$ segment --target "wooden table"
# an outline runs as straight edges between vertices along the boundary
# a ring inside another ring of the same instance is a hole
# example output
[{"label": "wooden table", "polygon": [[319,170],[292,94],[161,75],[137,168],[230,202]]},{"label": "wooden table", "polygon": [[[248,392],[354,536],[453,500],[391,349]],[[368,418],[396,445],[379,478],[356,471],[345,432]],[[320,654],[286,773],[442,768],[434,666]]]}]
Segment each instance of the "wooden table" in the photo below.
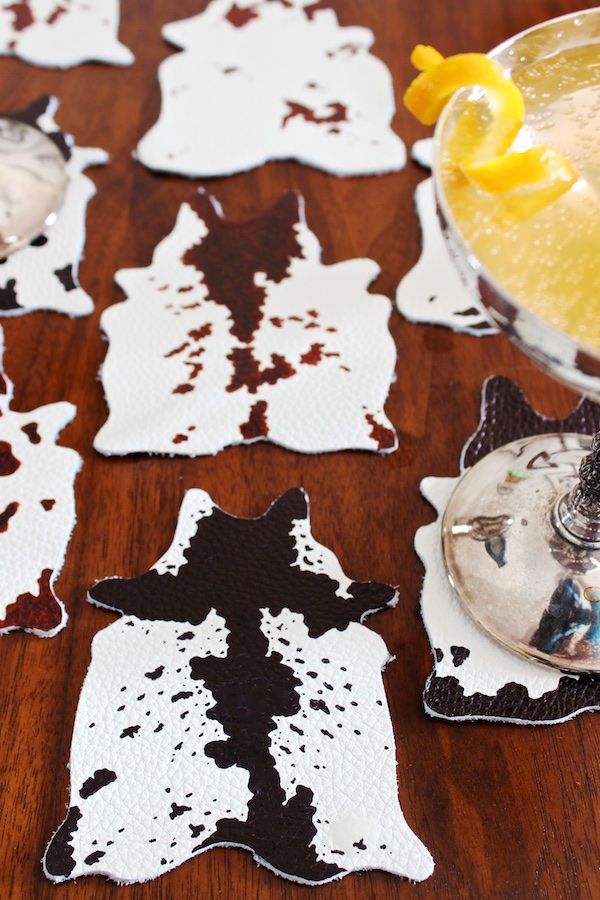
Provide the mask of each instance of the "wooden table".
[{"label": "wooden table", "polygon": [[[137,55],[133,68],[88,65],[64,72],[45,71],[16,60],[0,59],[0,109],[12,110],[49,91],[61,98],[58,122],[84,146],[104,146],[113,156],[109,166],[91,171],[99,193],[89,206],[86,258],[81,270],[82,284],[96,300],[96,313],[76,321],[47,311],[3,322],[6,339],[5,369],[15,383],[14,409],[25,410],[65,398],[78,405],[78,415],[60,442],[76,448],[86,461],[76,484],[78,522],[57,587],[69,610],[69,627],[50,641],[16,633],[1,639],[0,686],[0,898],[225,898],[300,898],[310,893],[257,867],[247,851],[216,849],[201,855],[152,883],[122,888],[96,877],[54,888],[43,877],[39,861],[49,837],[63,816],[68,797],[67,765],[74,714],[94,635],[115,617],[86,603],[86,590],[96,579],[113,574],[128,575],[145,571],[170,542],[184,488],[203,486],[225,510],[244,516],[259,515],[281,491],[303,484],[311,494],[313,530],[355,578],[400,584],[399,606],[370,620],[397,658],[384,675],[396,734],[400,801],[408,822],[436,858],[435,875],[417,887],[382,872],[354,875],[313,891],[322,900],[374,897],[531,898],[600,897],[600,743],[597,718],[586,714],[565,725],[543,728],[441,722],[426,717],[420,696],[432,659],[417,605],[423,570],[412,549],[415,529],[433,518],[432,509],[419,497],[418,482],[425,474],[455,475],[461,446],[477,425],[481,382],[490,373],[507,374],[520,383],[541,412],[565,416],[576,398],[541,373],[502,336],[480,339],[456,335],[442,328],[409,324],[394,313],[390,324],[398,349],[397,377],[386,408],[400,435],[399,451],[386,458],[354,452],[306,457],[266,444],[228,449],[214,458],[104,458],[92,451],[92,438],[107,416],[98,370],[106,350],[98,325],[101,310],[123,298],[112,279],[116,269],[148,265],[155,244],[168,232],[191,183],[181,178],[155,176],[131,159],[131,150],[159,114],[157,64],[173,51],[160,37],[160,26],[205,7],[199,0],[123,0],[121,38]],[[419,255],[419,232],[412,197],[423,170],[411,163],[398,175],[342,180],[294,163],[277,163],[208,184],[229,216],[242,218],[260,212],[290,187],[305,195],[309,224],[321,240],[326,264],[363,255],[377,260],[383,272],[372,289],[390,296]],[[586,5],[580,0],[502,0],[447,2],[439,0],[331,0],[342,23],[368,26],[376,33],[375,53],[392,69],[398,102],[411,76],[408,53],[416,42],[432,43],[446,53],[487,49],[527,26]],[[400,107],[394,125],[408,144],[427,133]]]}]

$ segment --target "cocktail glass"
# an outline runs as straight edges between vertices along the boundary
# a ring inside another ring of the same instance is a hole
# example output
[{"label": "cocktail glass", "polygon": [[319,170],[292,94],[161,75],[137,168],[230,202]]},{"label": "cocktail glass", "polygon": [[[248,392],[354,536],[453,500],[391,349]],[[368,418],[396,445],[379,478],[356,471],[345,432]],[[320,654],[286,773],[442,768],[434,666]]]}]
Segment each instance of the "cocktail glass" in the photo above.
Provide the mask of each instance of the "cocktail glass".
[{"label": "cocktail glass", "polygon": [[[490,636],[521,656],[571,672],[600,672],[600,432],[592,439],[589,435],[551,434],[517,440],[489,454],[463,476],[450,499],[442,523],[443,550],[449,578],[465,609]],[[600,210],[600,7],[551,20],[513,37],[490,53],[517,82],[524,81],[536,103],[535,115],[526,118],[530,144],[556,142],[564,111],[572,147],[575,140],[583,175],[570,191],[580,191]],[[436,129],[434,178],[439,213],[448,247],[468,284],[477,283],[479,296],[491,320],[552,376],[596,400],[600,400],[600,343],[594,339],[588,347],[582,329],[561,330],[532,307],[527,294],[528,277],[518,280],[499,278],[493,252],[483,252],[464,224],[465,208],[479,213],[475,194],[459,209],[448,178],[448,146],[457,119],[469,104],[485,104],[484,94],[476,88],[459,91],[445,109]],[[531,246],[519,245],[517,254],[525,276],[543,279],[543,266],[554,266],[526,226],[523,233]],[[541,235],[544,242],[554,241],[561,255],[565,241],[555,239],[561,226],[561,199],[541,214],[548,223]],[[535,90],[536,71],[551,74],[549,85],[558,84],[557,96]],[[600,278],[600,245],[595,255],[588,256],[590,286]],[[489,249],[501,225],[490,220]],[[564,264],[565,302],[569,300],[569,266]],[[600,295],[592,295],[586,311],[594,304],[600,318]],[[571,194],[566,203],[578,202],[581,195]],[[552,77],[571,66],[566,78]]]}]

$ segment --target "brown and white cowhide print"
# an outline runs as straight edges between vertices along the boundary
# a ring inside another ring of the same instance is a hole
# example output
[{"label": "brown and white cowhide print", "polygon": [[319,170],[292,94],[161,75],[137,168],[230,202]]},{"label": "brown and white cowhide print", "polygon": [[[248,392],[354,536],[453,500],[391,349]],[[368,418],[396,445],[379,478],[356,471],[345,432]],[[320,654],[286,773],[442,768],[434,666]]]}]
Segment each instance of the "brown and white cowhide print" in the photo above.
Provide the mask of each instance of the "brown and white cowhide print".
[{"label": "brown and white cowhide print", "polygon": [[38,99],[22,111],[1,113],[40,129],[54,141],[64,155],[69,181],[64,202],[57,214],[56,222],[28,246],[0,260],[0,316],[18,315],[35,310],[51,310],[75,317],[90,314],[93,309],[93,299],[79,286],[78,275],[79,264],[84,253],[86,211],[88,202],[96,193],[95,184],[83,173],[88,167],[107,163],[109,154],[97,148],[81,148],[75,145],[72,137],[60,131],[53,118],[58,105],[56,98],[45,96]]},{"label": "brown and white cowhide print", "polygon": [[[525,724],[549,724],[564,721],[584,711],[600,709],[600,679],[596,677],[567,675],[521,658],[500,646],[483,632],[464,611],[450,586],[442,554],[441,523],[445,507],[459,478],[428,477],[421,482],[421,491],[439,515],[436,521],[418,530],[414,544],[426,570],[421,599],[421,611],[434,656],[434,670],[427,682],[424,695],[425,710],[433,716],[461,720],[487,719]],[[525,436],[553,432],[575,432],[591,434],[600,429],[600,405],[583,399],[570,416],[557,420],[545,418],[533,410],[517,386],[507,378],[496,376],[486,380],[483,390],[481,420],[477,431],[463,449],[461,467],[463,471],[488,453],[504,444]]]},{"label": "brown and white cowhide print", "polygon": [[133,55],[117,38],[119,23],[119,0],[18,0],[18,2],[3,2],[0,6],[0,55],[13,55],[35,65],[54,68],[68,68],[87,61],[94,61],[118,65],[130,65],[133,61]]},{"label": "brown and white cowhide print", "polygon": [[155,170],[174,172],[193,177],[221,176],[250,169],[271,160],[292,158],[340,176],[373,174],[401,170],[406,163],[405,145],[389,126],[395,111],[393,83],[388,68],[369,51],[375,36],[364,27],[341,27],[328,3],[301,0],[213,0],[200,15],[164,26],[163,37],[184,51],[169,57],[160,65],[159,77],[163,101],[159,120],[139,143],[137,153],[141,163]]},{"label": "brown and white cowhide print", "polygon": [[234,846],[249,850],[257,861],[281,876],[307,884],[320,884],[362,869],[379,869],[420,881],[434,870],[431,856],[406,823],[398,802],[394,735],[381,675],[391,656],[381,637],[361,624],[367,615],[395,604],[396,590],[384,584],[354,582],[344,574],[335,555],[312,538],[306,494],[298,489],[285,493],[258,519],[240,519],[222,512],[203,490],[186,492],[172,546],[150,571],[138,577],[101,580],[90,592],[91,602],[122,614],[120,619],[97,633],[76,716],[70,757],[71,799],[67,816],[49,844],[44,861],[45,872],[54,882],[100,873],[122,883],[143,881],[160,875],[213,846]]},{"label": "brown and white cowhide print", "polygon": [[193,193],[181,207],[173,232],[158,245],[150,267],[120,271],[115,277],[129,299],[104,311],[100,325],[110,341],[102,375],[110,416],[94,440],[96,449],[105,454],[144,452],[189,455],[215,454],[227,445],[267,440],[299,452],[313,453],[355,448],[389,453],[398,447],[396,434],[383,409],[394,373],[396,350],[387,326],[391,308],[389,299],[366,291],[380,270],[372,260],[356,259],[323,266],[319,242],[305,222],[302,197],[292,193],[284,195],[271,209],[256,218],[241,222],[224,220],[219,204],[202,191]]},{"label": "brown and white cowhide print", "polygon": [[[418,262],[402,279],[396,292],[396,305],[399,312],[411,322],[442,325],[455,331],[481,336],[497,333],[497,328],[489,322],[479,299],[476,276],[463,267],[459,270],[445,239],[437,212],[433,177],[429,177],[418,184],[415,194],[415,205],[420,224],[422,240],[422,251]],[[412,159],[425,168],[432,168],[433,142],[431,138],[415,142],[411,151]]]},{"label": "brown and white cowhide print", "polygon": [[53,636],[66,625],[67,615],[63,604],[55,595],[53,585],[61,569],[69,539],[75,524],[74,482],[82,460],[74,450],[55,445],[60,432],[74,417],[77,408],[66,402],[58,402],[24,413],[11,410],[12,385],[1,369],[3,337],[0,329],[0,567],[2,574],[0,581],[0,635],[15,630],[25,630],[43,638]]}]

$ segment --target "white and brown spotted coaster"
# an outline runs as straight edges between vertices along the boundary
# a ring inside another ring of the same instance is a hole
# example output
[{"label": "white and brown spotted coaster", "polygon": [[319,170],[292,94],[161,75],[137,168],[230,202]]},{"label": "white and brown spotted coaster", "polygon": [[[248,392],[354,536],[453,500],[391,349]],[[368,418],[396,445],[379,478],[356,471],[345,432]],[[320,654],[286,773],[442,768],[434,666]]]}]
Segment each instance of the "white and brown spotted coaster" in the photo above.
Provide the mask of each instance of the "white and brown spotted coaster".
[{"label": "white and brown spotted coaster", "polygon": [[195,191],[181,207],[173,232],[158,245],[150,267],[120,271],[116,277],[128,300],[105,310],[100,323],[110,343],[101,374],[109,408],[109,418],[96,437],[94,447],[105,455],[144,452],[189,455],[215,454],[227,445],[267,440],[296,451],[311,453],[358,448],[387,454],[397,448],[397,436],[383,410],[394,372],[396,350],[387,326],[392,306],[387,298],[366,291],[379,272],[376,262],[359,258],[330,265],[322,265],[318,240],[305,223],[302,197],[292,193],[284,195],[269,211],[244,222],[226,221],[218,204],[203,191]]},{"label": "white and brown spotted coaster", "polygon": [[119,21],[119,0],[22,0],[18,2],[5,2],[0,5],[0,55],[14,55],[30,63],[51,68],[68,68],[87,61],[94,61],[118,65],[130,65],[133,61],[133,54],[117,40]]},{"label": "white and brown spotted coaster", "polygon": [[75,450],[55,445],[60,432],[74,417],[77,408],[67,402],[53,403],[25,413],[11,410],[12,385],[1,369],[3,335],[0,329],[0,567],[2,574],[0,582],[0,635],[15,630],[25,630],[43,638],[53,636],[66,625],[67,615],[63,604],[55,595],[53,585],[61,569],[68,542],[75,524],[74,482],[82,461]]},{"label": "white and brown spotted coaster", "polygon": [[290,158],[340,176],[361,175],[396,171],[404,167],[406,155],[404,144],[389,127],[396,108],[392,80],[387,67],[369,52],[375,36],[364,27],[341,27],[329,3],[297,0],[212,0],[201,14],[166,25],[162,32],[165,39],[184,51],[167,58],[158,69],[163,103],[158,121],[138,144],[137,155],[141,162],[152,169],[197,177],[221,176],[247,170],[271,160]]},{"label": "white and brown spotted coaster", "polygon": [[[397,289],[396,304],[398,310],[408,321],[441,325],[456,331],[478,336],[494,334],[498,331],[489,321],[478,298],[476,276],[470,278],[468,272],[460,272],[447,246],[437,213],[433,179],[431,176],[418,184],[415,194],[415,205],[421,228],[422,242],[422,251],[418,262],[402,279]],[[413,159],[425,168],[432,168],[432,139],[425,139],[414,143],[411,153]]]},{"label": "white and brown spotted coaster", "polygon": [[260,519],[240,519],[222,512],[202,489],[185,493],[173,544],[152,569],[139,577],[101,580],[90,592],[91,602],[121,614],[121,618],[97,634],[75,721],[70,761],[71,795],[68,814],[49,844],[44,861],[46,876],[57,882],[98,873],[122,883],[150,880],[215,845],[247,848],[258,862],[287,879],[318,885],[362,869],[380,869],[418,881],[429,877],[434,867],[428,851],[408,827],[398,802],[394,735],[381,674],[391,657],[381,637],[361,624],[367,615],[394,604],[397,592],[385,584],[354,582],[344,574],[335,555],[312,538],[306,493],[299,489],[284,493]]},{"label": "white and brown spotted coaster", "polygon": [[[461,720],[486,719],[527,724],[548,724],[564,721],[584,711],[600,709],[600,677],[574,676],[525,660],[503,648],[484,633],[465,612],[450,586],[442,557],[441,522],[446,505],[459,478],[429,477],[421,483],[422,493],[438,512],[438,520],[416,532],[415,547],[426,569],[421,599],[421,611],[434,656],[434,670],[427,682],[424,695],[425,708],[432,716]],[[463,471],[497,447],[522,437],[550,432],[575,432],[591,434],[600,429],[600,406],[588,400],[582,400],[572,414],[564,419],[548,419],[535,412],[514,383],[506,378],[496,376],[487,380],[483,388],[481,420],[477,431],[464,448],[461,461]],[[493,559],[498,553],[491,540],[487,549]]]},{"label": "white and brown spotted coaster", "polygon": [[86,168],[108,162],[108,156],[105,151],[95,148],[81,148],[76,146],[72,137],[60,131],[53,118],[59,102],[54,98],[46,96],[40,98],[22,110],[3,114],[40,130],[53,140],[65,158],[68,181],[65,199],[57,214],[56,222],[28,246],[0,260],[0,315],[17,315],[36,310],[52,310],[72,316],[88,315],[93,309],[92,299],[79,285],[78,270],[84,251],[86,207],[95,192],[95,185],[84,173]]}]

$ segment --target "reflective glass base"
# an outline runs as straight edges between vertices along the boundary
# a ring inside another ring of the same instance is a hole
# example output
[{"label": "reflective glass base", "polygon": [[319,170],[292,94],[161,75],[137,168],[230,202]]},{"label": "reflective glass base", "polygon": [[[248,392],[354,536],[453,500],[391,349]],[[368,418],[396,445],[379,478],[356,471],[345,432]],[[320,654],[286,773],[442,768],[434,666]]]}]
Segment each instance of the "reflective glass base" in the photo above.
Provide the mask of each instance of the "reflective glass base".
[{"label": "reflective glass base", "polygon": [[577,482],[580,461],[590,450],[592,437],[574,434],[551,434],[517,440],[489,454],[464,475],[450,498],[442,523],[442,540],[448,576],[466,611],[494,639],[521,656],[571,672],[600,672],[600,547],[578,545],[561,534],[555,524],[561,500]]},{"label": "reflective glass base", "polygon": [[54,223],[58,209],[63,203],[68,181],[65,159],[57,146],[48,136],[38,129],[14,119],[0,117],[0,257],[4,257],[28,244]]}]

